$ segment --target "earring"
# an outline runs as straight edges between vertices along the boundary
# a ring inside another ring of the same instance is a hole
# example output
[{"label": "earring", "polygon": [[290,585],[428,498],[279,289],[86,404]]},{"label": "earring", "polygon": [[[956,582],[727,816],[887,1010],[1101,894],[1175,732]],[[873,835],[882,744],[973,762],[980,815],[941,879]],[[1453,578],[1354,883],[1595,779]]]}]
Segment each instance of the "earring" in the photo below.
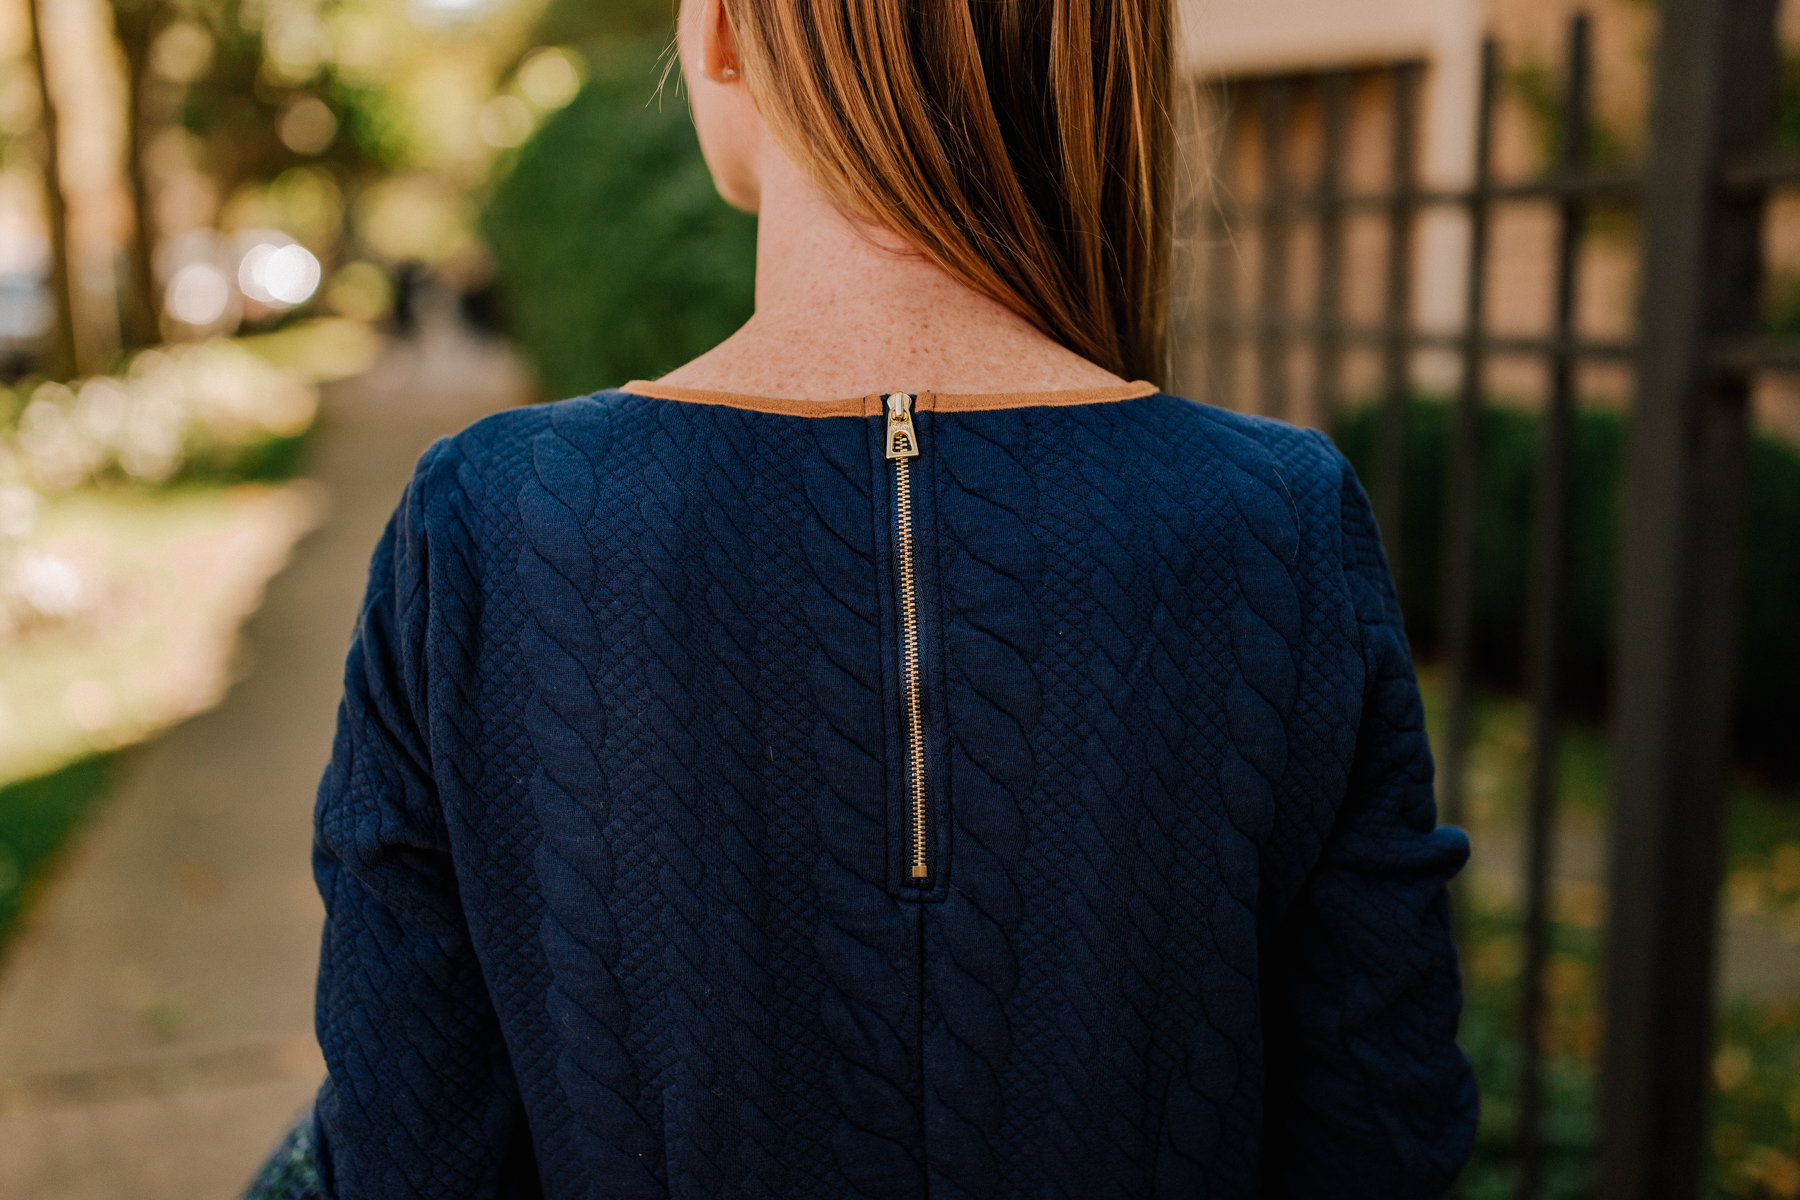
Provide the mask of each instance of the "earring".
[{"label": "earring", "polygon": [[732,66],[725,66],[721,68],[721,77],[722,81],[727,83],[735,81],[739,76],[739,72],[737,68]]}]

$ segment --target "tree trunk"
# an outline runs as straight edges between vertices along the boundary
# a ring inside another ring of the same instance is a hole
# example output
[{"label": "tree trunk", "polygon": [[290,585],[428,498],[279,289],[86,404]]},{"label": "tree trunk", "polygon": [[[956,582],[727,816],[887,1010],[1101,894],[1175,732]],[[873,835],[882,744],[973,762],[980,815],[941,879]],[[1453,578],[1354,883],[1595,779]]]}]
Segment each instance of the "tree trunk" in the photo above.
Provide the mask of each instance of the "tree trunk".
[{"label": "tree trunk", "polygon": [[57,111],[50,86],[43,40],[40,7],[46,0],[27,0],[32,56],[40,87],[41,127],[44,142],[43,179],[52,258],[50,285],[55,307],[55,325],[43,372],[52,378],[70,378],[78,369],[70,263],[67,206],[62,184]]},{"label": "tree trunk", "polygon": [[112,0],[116,32],[125,59],[127,96],[126,173],[134,220],[133,231],[129,247],[129,275],[123,315],[123,339],[127,349],[139,348],[160,341],[161,304],[153,269],[155,226],[145,162],[145,147],[152,133],[147,94],[151,46],[168,19],[168,5],[162,0]]}]

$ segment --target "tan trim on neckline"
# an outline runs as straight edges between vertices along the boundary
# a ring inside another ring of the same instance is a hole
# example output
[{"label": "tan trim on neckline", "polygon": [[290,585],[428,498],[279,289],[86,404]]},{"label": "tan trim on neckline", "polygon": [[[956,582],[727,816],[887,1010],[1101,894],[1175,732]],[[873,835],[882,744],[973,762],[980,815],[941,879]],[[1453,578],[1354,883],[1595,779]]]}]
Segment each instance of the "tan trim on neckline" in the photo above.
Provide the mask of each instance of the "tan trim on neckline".
[{"label": "tan trim on neckline", "polygon": [[[736,408],[775,415],[811,417],[873,417],[883,414],[881,394],[834,401],[810,401],[676,387],[648,381],[629,381],[619,391],[648,398]],[[1155,395],[1159,389],[1147,380],[1095,388],[1034,392],[978,394],[957,394],[917,393],[916,411],[968,412],[1044,406],[1053,407],[1125,401]]]}]

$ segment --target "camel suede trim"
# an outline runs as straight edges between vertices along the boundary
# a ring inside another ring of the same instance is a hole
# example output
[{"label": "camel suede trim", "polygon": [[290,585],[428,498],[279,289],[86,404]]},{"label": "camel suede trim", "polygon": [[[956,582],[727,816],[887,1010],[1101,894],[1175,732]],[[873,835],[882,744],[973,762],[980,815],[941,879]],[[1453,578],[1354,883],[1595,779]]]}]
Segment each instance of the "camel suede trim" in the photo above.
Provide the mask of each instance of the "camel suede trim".
[{"label": "camel suede trim", "polygon": [[[832,401],[812,401],[683,388],[642,380],[628,382],[619,390],[647,398],[735,408],[775,415],[814,417],[874,417],[882,413],[882,394]],[[1138,399],[1157,394],[1159,389],[1148,381],[1140,381],[1096,388],[1014,393],[962,394],[917,393],[916,411],[958,412],[987,411],[1029,407],[1052,407],[1115,402]]]}]

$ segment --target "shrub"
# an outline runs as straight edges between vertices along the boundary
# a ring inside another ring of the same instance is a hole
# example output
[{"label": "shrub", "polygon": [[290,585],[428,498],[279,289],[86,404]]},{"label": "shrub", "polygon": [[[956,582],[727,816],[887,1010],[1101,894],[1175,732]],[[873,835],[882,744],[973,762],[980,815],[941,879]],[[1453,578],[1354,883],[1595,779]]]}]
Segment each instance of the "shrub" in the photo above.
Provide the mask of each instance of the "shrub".
[{"label": "shrub", "polygon": [[[1775,438],[1759,437],[1753,446],[1735,723],[1736,750],[1745,762],[1787,781],[1800,778],[1800,675],[1800,452]],[[1477,677],[1498,687],[1515,688],[1521,683],[1541,422],[1535,413],[1490,405],[1484,412],[1478,503],[1473,636]],[[1623,496],[1625,421],[1620,413],[1588,409],[1577,416],[1570,518],[1569,595],[1560,674],[1564,695],[1580,712],[1597,713],[1604,705],[1612,674],[1618,544]],[[1421,398],[1410,408],[1402,538],[1404,561],[1398,571],[1409,636],[1421,658],[1437,653],[1440,641],[1444,471],[1451,413],[1447,402]],[[1378,486],[1374,462],[1379,410],[1369,406],[1346,413],[1335,437],[1372,494]]]},{"label": "shrub", "polygon": [[656,42],[607,43],[582,94],[544,124],[524,147],[483,214],[483,230],[497,258],[499,281],[512,331],[551,394],[583,394],[637,377],[652,378],[711,348],[750,317],[754,300],[755,220],[728,207],[714,191],[676,78],[659,94]]},{"label": "shrub", "polygon": [[144,350],[118,376],[96,376],[73,384],[41,382],[21,396],[0,388],[0,487],[19,481],[49,495],[102,480],[156,485],[187,477],[220,481],[274,477],[293,465],[317,414],[318,389],[233,341],[216,339]]}]

